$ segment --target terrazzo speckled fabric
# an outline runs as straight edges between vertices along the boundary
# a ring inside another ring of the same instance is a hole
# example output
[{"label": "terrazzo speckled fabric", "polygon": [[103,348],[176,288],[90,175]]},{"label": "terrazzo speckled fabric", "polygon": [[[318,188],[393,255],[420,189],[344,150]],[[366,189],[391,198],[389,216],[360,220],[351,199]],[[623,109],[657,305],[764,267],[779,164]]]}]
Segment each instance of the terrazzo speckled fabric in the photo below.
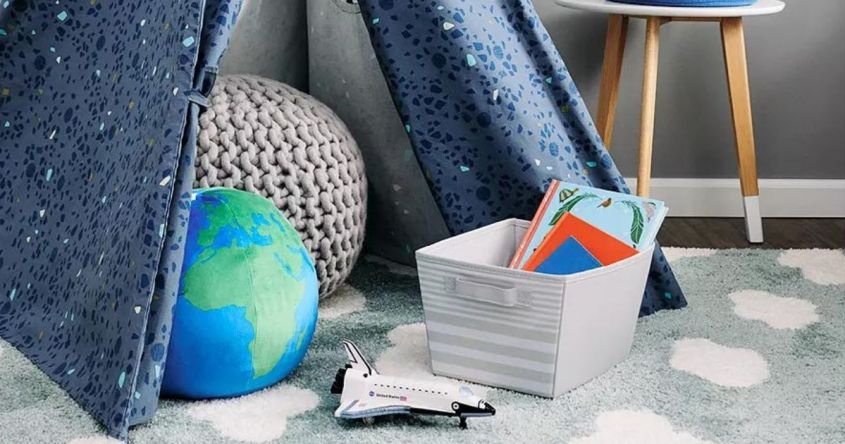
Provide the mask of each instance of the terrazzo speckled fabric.
[{"label": "terrazzo speckled fabric", "polygon": [[[507,443],[638,444],[845,443],[845,327],[845,254],[840,250],[713,250],[665,248],[666,253],[685,288],[691,305],[685,310],[666,310],[639,320],[630,356],[601,376],[553,400],[473,384],[471,388],[498,409],[495,417],[470,419],[469,430],[459,430],[456,418],[395,416],[379,418],[371,427],[359,421],[341,421],[332,416],[340,400],[328,390],[337,370],[347,362],[339,341],[346,337],[354,340],[381,374],[406,376],[432,382],[417,277],[412,269],[365,256],[333,297],[321,302],[317,334],[300,368],[282,383],[255,394],[229,400],[185,402],[164,399],[154,421],[132,429],[128,438],[134,443],[394,443]],[[80,444],[102,443],[102,430],[54,384],[11,347],[0,341],[0,400],[0,443],[9,444],[52,442]],[[40,427],[20,427],[28,420]]]},{"label": "terrazzo speckled fabric", "polygon": [[[578,90],[529,0],[501,0],[481,2],[466,0],[420,1],[360,0],[361,12],[368,26],[374,49],[415,152],[450,231],[456,234],[511,217],[530,220],[552,178],[623,192],[630,192],[598,135]],[[686,300],[658,246],[655,253],[641,309],[643,316],[664,308],[684,308]]]},{"label": "terrazzo speckled fabric", "polygon": [[211,85],[240,1],[37,2],[13,0],[0,3],[0,264],[0,336],[20,350],[116,437],[125,437],[128,426],[148,420],[154,414],[169,335],[170,315],[178,284],[193,169],[197,116]]}]

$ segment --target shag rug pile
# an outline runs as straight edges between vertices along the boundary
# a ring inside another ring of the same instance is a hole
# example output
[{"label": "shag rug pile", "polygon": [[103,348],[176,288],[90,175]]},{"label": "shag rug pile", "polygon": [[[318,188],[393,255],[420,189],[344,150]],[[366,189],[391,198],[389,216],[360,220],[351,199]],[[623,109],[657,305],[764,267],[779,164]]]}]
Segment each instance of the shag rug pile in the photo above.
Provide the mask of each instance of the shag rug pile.
[{"label": "shag rug pile", "polygon": [[[558,442],[583,444],[604,443],[845,443],[845,254],[838,250],[715,250],[667,248],[667,253],[690,303],[686,309],[662,312],[639,320],[630,357],[605,374],[553,401],[504,390],[472,386],[498,410],[495,417],[470,420],[468,430],[460,430],[454,417],[384,417],[371,424],[337,421],[332,414],[339,400],[328,392],[337,369],[346,363],[339,339],[353,338],[382,373],[433,379],[429,369],[422,309],[414,270],[371,258],[362,260],[349,280],[333,297],[322,303],[317,333],[303,364],[283,383],[258,393],[231,400],[193,402],[164,400],[153,422],[130,430],[131,443],[229,442],[345,442],[368,443],[401,442]],[[109,443],[101,428],[53,383],[7,343],[0,342],[0,443]]]}]

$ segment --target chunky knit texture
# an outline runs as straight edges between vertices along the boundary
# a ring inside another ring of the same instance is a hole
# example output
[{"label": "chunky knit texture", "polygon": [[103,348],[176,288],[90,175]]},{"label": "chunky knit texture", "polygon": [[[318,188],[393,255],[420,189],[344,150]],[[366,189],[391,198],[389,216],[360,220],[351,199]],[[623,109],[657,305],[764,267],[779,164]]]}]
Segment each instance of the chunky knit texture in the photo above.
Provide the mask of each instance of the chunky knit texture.
[{"label": "chunky knit texture", "polygon": [[326,106],[312,97],[282,83],[254,76],[223,76],[217,80],[210,99],[210,105],[201,116],[197,150],[195,187],[202,188],[218,186],[247,190],[271,199],[296,228],[314,260],[319,279],[321,297],[328,295],[348,276],[361,250],[365,232],[367,187],[363,161],[356,143],[342,121]]}]

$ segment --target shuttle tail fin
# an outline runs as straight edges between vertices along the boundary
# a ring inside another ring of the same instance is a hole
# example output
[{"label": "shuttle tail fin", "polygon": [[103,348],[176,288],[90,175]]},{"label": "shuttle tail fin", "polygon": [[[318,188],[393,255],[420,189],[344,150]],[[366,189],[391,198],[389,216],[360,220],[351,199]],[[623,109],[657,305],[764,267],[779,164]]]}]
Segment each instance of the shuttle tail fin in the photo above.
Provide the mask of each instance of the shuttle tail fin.
[{"label": "shuttle tail fin", "polygon": [[374,367],[370,365],[358,348],[352,341],[345,339],[342,341],[352,367],[369,375],[378,374]]}]

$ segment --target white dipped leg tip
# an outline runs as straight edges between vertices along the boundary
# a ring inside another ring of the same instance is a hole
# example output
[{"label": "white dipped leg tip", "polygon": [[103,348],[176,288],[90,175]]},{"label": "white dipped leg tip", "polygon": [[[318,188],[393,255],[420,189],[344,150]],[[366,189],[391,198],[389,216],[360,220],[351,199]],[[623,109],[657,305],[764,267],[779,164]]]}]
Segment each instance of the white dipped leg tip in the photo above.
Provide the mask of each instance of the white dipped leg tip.
[{"label": "white dipped leg tip", "polygon": [[743,199],[746,227],[747,238],[750,243],[761,243],[764,241],[759,201],[759,196],[745,196]]}]

